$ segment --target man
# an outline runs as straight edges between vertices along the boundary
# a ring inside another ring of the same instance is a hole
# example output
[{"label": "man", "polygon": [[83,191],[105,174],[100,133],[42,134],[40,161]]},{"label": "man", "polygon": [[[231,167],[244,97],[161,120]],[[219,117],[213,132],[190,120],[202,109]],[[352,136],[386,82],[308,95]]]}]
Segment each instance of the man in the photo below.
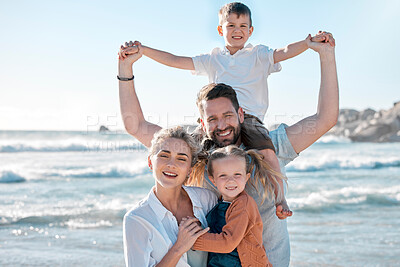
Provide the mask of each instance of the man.
[{"label": "man", "polygon": [[[276,149],[276,154],[282,167],[295,158],[302,151],[312,144],[336,124],[338,115],[338,87],[334,47],[334,40],[331,34],[324,33],[331,42],[321,43],[312,43],[310,48],[319,53],[321,66],[321,82],[317,112],[291,126],[280,125],[278,129],[269,133]],[[235,97],[228,97],[230,89],[225,85],[218,84],[205,86],[199,94],[197,102],[201,116],[201,125],[208,138],[218,146],[225,146],[231,144],[241,145],[240,134],[240,125],[243,121],[243,110],[235,102]],[[139,48],[137,53],[128,56],[124,55],[125,59],[119,61],[119,85],[121,112],[126,130],[148,148],[155,133],[162,128],[158,125],[148,122],[144,117],[134,88],[132,64],[142,56],[142,52]],[[264,223],[263,239],[268,258],[274,266],[288,266],[290,258],[290,248],[286,220],[279,220],[275,214],[282,219],[286,217],[281,212],[282,206],[275,207],[273,203],[267,201],[261,205],[260,197],[248,187],[249,194],[254,197],[258,205]],[[213,189],[212,184],[207,180],[204,186]],[[216,91],[223,91],[221,95]]]}]

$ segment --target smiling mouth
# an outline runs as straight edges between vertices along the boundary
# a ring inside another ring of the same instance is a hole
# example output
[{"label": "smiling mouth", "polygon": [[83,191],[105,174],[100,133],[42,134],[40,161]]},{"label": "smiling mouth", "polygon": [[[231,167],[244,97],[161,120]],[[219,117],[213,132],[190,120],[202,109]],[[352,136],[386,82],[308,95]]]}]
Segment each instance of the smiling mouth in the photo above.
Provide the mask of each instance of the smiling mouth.
[{"label": "smiling mouth", "polygon": [[237,186],[229,186],[225,187],[226,190],[230,190],[230,191],[238,189],[237,188]]},{"label": "smiling mouth", "polygon": [[232,39],[239,40],[243,38],[244,37],[238,36],[233,36]]},{"label": "smiling mouth", "polygon": [[162,172],[163,174],[164,175],[168,177],[175,178],[173,177],[177,177],[177,174],[170,172]]},{"label": "smiling mouth", "polygon": [[227,131],[222,131],[217,133],[218,136],[221,137],[225,137],[229,135],[232,131],[233,130],[225,130]]}]

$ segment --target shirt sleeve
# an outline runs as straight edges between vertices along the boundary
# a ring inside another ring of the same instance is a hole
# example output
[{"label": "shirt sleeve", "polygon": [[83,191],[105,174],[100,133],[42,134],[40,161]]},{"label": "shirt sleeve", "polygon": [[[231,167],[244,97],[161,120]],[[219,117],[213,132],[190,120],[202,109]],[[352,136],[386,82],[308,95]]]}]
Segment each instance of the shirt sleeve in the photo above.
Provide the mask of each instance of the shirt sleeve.
[{"label": "shirt sleeve", "polygon": [[206,76],[209,74],[211,66],[211,55],[209,54],[201,54],[201,55],[193,57],[192,58],[195,70],[191,71],[193,75],[201,75]]},{"label": "shirt sleeve", "polygon": [[[285,124],[280,124],[278,128],[277,129],[270,132],[270,137],[274,145],[276,150],[276,154],[281,168],[281,170],[284,170],[284,166],[285,166],[290,162],[295,159],[298,155],[295,151],[287,136],[286,129],[289,126]],[[282,171],[282,173],[284,173],[284,171]]]},{"label": "shirt sleeve", "polygon": [[229,253],[233,251],[239,244],[242,240],[247,230],[252,223],[249,215],[246,209],[247,197],[246,200],[241,200],[236,202],[232,208],[230,213],[226,219],[226,225],[222,228],[222,232],[218,234],[214,233],[207,233],[199,237],[194,244],[193,249],[217,253]]},{"label": "shirt sleeve", "polygon": [[262,64],[266,66],[266,74],[268,75],[274,72],[278,72],[281,71],[282,68],[280,63],[275,63],[274,65],[274,52],[275,50],[263,45],[259,45],[258,47],[257,54],[258,58],[261,62]]},{"label": "shirt sleeve", "polygon": [[145,226],[137,220],[129,216],[125,216],[123,224],[124,248],[124,254],[126,267],[136,267],[151,266],[155,266],[157,262],[151,255],[152,247],[150,240],[151,234]]}]

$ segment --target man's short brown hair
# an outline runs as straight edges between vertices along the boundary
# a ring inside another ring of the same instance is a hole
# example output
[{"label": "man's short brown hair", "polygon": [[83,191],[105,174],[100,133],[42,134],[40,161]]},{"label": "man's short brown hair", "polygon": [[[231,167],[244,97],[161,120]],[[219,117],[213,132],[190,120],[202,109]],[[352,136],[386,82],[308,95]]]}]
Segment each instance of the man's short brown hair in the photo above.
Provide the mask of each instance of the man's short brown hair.
[{"label": "man's short brown hair", "polygon": [[222,25],[227,19],[230,14],[236,14],[238,17],[242,15],[248,15],[249,17],[250,23],[249,27],[252,27],[251,11],[250,10],[247,6],[242,3],[238,2],[232,2],[234,3],[229,3],[225,5],[220,9],[219,14],[219,23],[222,27]]},{"label": "man's short brown hair", "polygon": [[230,86],[222,83],[215,84],[214,82],[203,87],[198,93],[196,103],[199,109],[199,111],[202,118],[204,114],[204,109],[203,102],[205,101],[212,100],[217,98],[224,97],[230,100],[235,110],[238,111],[239,107],[239,105],[236,93],[234,89]]}]

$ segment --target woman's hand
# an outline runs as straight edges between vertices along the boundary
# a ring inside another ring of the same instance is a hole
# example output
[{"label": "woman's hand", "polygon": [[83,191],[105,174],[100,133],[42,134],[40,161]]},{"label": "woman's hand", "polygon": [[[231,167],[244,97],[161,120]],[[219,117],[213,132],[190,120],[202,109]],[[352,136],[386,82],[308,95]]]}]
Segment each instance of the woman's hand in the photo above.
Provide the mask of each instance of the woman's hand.
[{"label": "woman's hand", "polygon": [[183,254],[184,253],[191,249],[198,237],[208,232],[209,228],[209,227],[203,229],[198,219],[194,217],[189,217],[185,218],[181,218],[183,219],[179,225],[179,231],[177,240],[174,246],[175,246],[178,251]]}]

